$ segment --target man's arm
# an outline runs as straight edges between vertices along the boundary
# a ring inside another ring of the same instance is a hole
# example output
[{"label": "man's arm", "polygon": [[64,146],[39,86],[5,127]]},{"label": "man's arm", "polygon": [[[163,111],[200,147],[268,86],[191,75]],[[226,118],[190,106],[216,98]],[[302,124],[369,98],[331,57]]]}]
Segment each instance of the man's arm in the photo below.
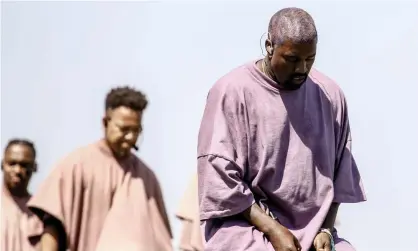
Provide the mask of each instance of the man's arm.
[{"label": "man's arm", "polygon": [[255,203],[252,206],[245,210],[242,214],[247,221],[252,225],[254,226],[260,231],[266,235],[270,235],[273,231],[277,230],[279,223],[268,215]]},{"label": "man's arm", "polygon": [[45,230],[41,238],[41,250],[44,251],[59,251],[59,240],[58,242],[59,237],[58,232],[54,226],[50,225],[45,227]]},{"label": "man's arm", "polygon": [[332,203],[329,210],[324,222],[323,223],[322,228],[325,228],[330,230],[331,231],[333,230],[335,222],[339,207],[340,203]]},{"label": "man's arm", "polygon": [[269,240],[275,250],[286,251],[300,251],[301,247],[299,242],[295,236],[286,228],[277,221],[272,218],[267,214],[255,203],[252,206],[245,210],[242,214],[247,220],[250,224],[256,227],[260,232],[264,233]]},{"label": "man's arm", "polygon": [[49,217],[45,217],[44,224],[44,232],[41,237],[41,250],[44,251],[65,251],[66,249],[66,235],[63,227],[59,220],[56,219],[51,216],[47,216]]}]

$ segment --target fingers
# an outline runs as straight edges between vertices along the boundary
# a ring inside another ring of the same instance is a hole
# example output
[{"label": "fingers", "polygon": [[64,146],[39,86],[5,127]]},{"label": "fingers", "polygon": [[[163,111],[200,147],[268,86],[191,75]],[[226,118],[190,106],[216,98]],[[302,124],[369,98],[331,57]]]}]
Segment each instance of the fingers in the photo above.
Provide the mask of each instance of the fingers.
[{"label": "fingers", "polygon": [[318,235],[314,240],[313,245],[316,251],[321,251],[319,250],[323,251],[322,249],[324,248],[323,244],[321,242],[318,237]]},{"label": "fingers", "polygon": [[319,246],[315,246],[316,251],[331,251],[331,245],[329,244],[325,244],[321,246],[317,245]]},{"label": "fingers", "polygon": [[301,247],[298,241],[297,240],[296,238],[293,243],[293,245],[289,243],[289,245],[284,249],[287,251],[301,251]]},{"label": "fingers", "polygon": [[325,249],[325,245],[322,243],[318,241],[319,242],[315,242],[314,245],[316,251],[326,251]]}]

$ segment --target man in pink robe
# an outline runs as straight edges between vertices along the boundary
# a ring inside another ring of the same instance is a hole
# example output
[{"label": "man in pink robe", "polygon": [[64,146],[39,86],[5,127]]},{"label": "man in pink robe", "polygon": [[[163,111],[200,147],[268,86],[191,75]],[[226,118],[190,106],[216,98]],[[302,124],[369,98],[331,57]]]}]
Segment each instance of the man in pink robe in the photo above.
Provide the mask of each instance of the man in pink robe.
[{"label": "man in pink robe", "polygon": [[163,200],[161,189],[154,172],[142,161],[131,152],[132,148],[138,149],[135,145],[139,134],[142,133],[142,116],[147,104],[146,98],[140,91],[127,87],[120,87],[111,90],[106,97],[105,106],[105,114],[103,119],[104,139],[76,150],[60,160],[52,172],[28,204],[31,210],[44,222],[45,232],[42,236],[41,243],[43,251],[62,250],[68,249],[72,251],[172,251],[171,231]]},{"label": "man in pink robe", "polygon": [[355,250],[349,243],[338,236],[334,226],[335,220],[340,203],[358,203],[366,200],[359,172],[351,152],[351,137],[346,100],[342,91],[334,81],[312,67],[316,56],[317,33],[313,18],[300,8],[286,8],[279,11],[271,18],[268,29],[268,38],[265,43],[267,54],[265,58],[244,64],[222,77],[210,90],[201,124],[198,141],[198,177],[200,216],[206,251],[268,251],[325,250],[350,251]]},{"label": "man in pink robe", "polygon": [[31,141],[23,139],[12,139],[6,146],[2,162],[3,180],[1,199],[1,241],[0,250],[15,251],[33,251],[40,250],[39,241],[43,231],[42,224],[35,215],[32,214],[25,204],[32,197],[27,188],[33,173],[36,172],[37,167],[36,162],[36,150],[34,145]]},{"label": "man in pink robe", "polygon": [[197,189],[198,191],[197,179],[197,175],[193,175],[193,176],[180,203],[180,206],[176,215],[182,224],[182,231],[180,237],[180,249],[184,251],[203,251],[203,243],[200,228],[199,207]]}]

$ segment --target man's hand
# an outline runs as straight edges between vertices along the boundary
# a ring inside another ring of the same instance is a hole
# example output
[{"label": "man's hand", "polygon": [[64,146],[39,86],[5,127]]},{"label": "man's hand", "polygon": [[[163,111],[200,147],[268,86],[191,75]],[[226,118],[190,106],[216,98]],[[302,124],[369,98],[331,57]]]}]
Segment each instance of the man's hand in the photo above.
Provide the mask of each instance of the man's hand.
[{"label": "man's hand", "polygon": [[313,243],[316,250],[317,251],[331,251],[331,238],[328,233],[322,232],[320,234],[319,232],[315,238]]},{"label": "man's hand", "polygon": [[270,232],[266,233],[266,235],[271,243],[275,251],[300,251],[301,249],[299,242],[295,236],[287,229],[278,223],[277,226],[273,228]]}]

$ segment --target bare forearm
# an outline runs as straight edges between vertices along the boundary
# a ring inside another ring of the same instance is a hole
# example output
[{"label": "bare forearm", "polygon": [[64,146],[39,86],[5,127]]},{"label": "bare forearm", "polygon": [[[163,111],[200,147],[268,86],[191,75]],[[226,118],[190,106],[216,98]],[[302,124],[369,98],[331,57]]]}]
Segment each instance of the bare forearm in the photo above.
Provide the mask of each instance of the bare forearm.
[{"label": "bare forearm", "polygon": [[265,213],[255,202],[252,206],[247,209],[242,213],[245,218],[251,225],[255,226],[258,230],[267,235],[272,232],[276,227],[280,226],[278,222]]},{"label": "bare forearm", "polygon": [[45,227],[45,230],[41,238],[41,250],[44,251],[59,251],[59,238],[57,229],[54,226],[50,225]]},{"label": "bare forearm", "polygon": [[333,229],[334,227],[335,222],[337,215],[340,203],[332,203],[329,210],[324,222],[322,226],[322,228]]}]

